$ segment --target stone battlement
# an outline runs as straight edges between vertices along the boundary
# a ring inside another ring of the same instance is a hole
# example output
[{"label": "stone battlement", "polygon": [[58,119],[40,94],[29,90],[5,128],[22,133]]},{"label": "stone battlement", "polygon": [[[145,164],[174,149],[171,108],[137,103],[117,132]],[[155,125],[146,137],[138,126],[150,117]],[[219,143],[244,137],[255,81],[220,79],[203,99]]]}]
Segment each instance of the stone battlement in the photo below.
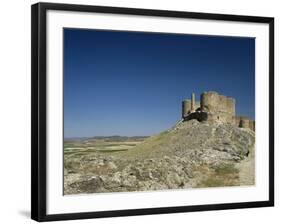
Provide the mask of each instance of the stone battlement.
[{"label": "stone battlement", "polygon": [[255,121],[252,120],[246,117],[240,116],[236,116],[235,105],[235,99],[233,98],[218,94],[219,93],[212,91],[208,91],[210,92],[205,92],[201,94],[200,98],[200,102],[195,102],[195,94],[192,92],[191,99],[187,99],[182,102],[182,118],[185,120],[196,119],[199,121],[207,121],[211,123],[230,123],[238,126],[244,128],[249,128],[254,131],[255,129]]}]

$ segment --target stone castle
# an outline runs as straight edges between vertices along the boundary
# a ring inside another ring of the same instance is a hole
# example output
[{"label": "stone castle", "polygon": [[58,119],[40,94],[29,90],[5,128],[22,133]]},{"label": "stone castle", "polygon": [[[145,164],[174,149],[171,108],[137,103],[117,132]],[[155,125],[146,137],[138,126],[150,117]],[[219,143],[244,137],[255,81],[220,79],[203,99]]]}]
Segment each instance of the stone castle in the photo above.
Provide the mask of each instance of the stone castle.
[{"label": "stone castle", "polygon": [[236,116],[235,107],[235,99],[233,98],[217,94],[219,93],[212,91],[208,91],[210,92],[205,92],[201,94],[200,98],[200,102],[196,102],[194,92],[191,96],[191,99],[187,99],[182,102],[182,119],[185,121],[193,119],[200,121],[207,121],[211,123],[229,123],[237,126],[243,128],[248,128],[255,131],[255,121],[248,118],[244,116]]}]

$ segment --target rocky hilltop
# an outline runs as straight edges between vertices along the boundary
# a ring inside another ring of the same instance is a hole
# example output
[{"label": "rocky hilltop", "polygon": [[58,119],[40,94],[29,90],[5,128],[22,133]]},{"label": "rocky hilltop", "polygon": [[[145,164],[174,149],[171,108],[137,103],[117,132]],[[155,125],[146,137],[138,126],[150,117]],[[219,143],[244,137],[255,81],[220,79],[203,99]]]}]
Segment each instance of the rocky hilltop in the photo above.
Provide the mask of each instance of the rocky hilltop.
[{"label": "rocky hilltop", "polygon": [[240,128],[235,125],[226,123],[218,124],[211,124],[207,122],[200,122],[196,120],[190,120],[188,121],[180,121],[171,129],[154,136],[149,137],[139,144],[126,151],[120,151],[103,153],[93,150],[89,153],[84,153],[74,157],[74,154],[65,154],[64,159],[64,194],[108,192],[131,191],[139,191],[190,188],[215,187],[247,185],[253,185],[255,182],[254,176],[255,172],[255,132],[247,128]]}]

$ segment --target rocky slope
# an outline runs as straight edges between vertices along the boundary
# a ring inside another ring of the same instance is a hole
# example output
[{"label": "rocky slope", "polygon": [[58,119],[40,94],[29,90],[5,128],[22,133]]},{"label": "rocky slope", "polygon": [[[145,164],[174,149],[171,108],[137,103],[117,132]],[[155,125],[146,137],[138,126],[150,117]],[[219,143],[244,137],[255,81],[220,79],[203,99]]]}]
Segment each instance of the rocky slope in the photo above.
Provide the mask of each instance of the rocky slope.
[{"label": "rocky slope", "polygon": [[103,192],[132,191],[155,190],[185,188],[208,187],[234,186],[241,185],[250,185],[254,184],[255,163],[254,154],[255,140],[255,136],[254,132],[248,129],[244,129],[228,124],[212,125],[194,120],[184,122],[179,122],[176,126],[169,130],[148,138],[144,142],[129,150],[124,152],[104,153],[96,153],[73,158],[65,156],[65,168],[64,193],[69,194]]}]

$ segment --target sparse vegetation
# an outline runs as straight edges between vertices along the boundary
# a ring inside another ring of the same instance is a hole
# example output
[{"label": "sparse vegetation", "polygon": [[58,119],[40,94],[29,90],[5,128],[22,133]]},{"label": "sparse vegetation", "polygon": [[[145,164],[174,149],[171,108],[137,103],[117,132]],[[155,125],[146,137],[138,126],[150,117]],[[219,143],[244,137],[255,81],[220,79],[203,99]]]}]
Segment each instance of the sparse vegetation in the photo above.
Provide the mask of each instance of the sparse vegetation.
[{"label": "sparse vegetation", "polygon": [[215,168],[215,174],[221,176],[226,175],[230,175],[237,174],[238,172],[237,168],[234,167],[234,164],[226,163],[228,164],[223,164]]},{"label": "sparse vegetation", "polygon": [[209,172],[206,178],[203,179],[198,185],[198,187],[217,187],[230,186],[234,186],[239,185],[239,170],[236,168],[235,167],[233,163],[228,163],[226,164],[220,164],[222,165],[216,167]]},{"label": "sparse vegetation", "polygon": [[213,125],[195,120],[191,120],[186,122],[179,122],[176,126],[169,130],[150,137],[123,137],[119,136],[109,137],[100,137],[83,139],[67,140],[64,145],[64,194],[70,194],[87,193],[133,191],[158,190],[166,189],[216,187],[244,185],[249,185],[254,184],[254,156],[255,135],[251,130],[241,129],[235,126],[227,124]]}]

